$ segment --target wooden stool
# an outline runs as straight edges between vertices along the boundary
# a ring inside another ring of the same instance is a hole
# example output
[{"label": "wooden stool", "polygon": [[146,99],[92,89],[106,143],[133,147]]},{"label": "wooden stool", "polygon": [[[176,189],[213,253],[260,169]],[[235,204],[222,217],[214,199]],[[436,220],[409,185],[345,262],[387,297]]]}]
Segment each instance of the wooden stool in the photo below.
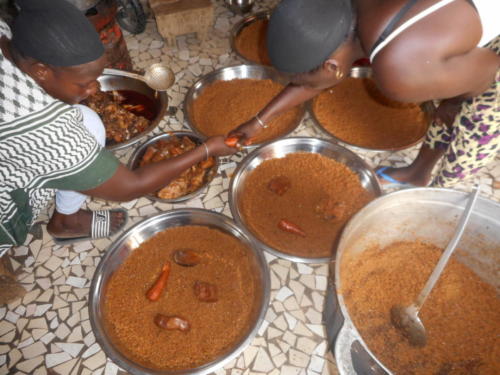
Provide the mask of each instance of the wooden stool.
[{"label": "wooden stool", "polygon": [[167,45],[176,46],[176,36],[192,33],[196,33],[199,40],[202,41],[206,39],[210,28],[213,22],[213,6],[210,0],[149,0],[150,6],[155,16],[159,32],[164,39]]}]

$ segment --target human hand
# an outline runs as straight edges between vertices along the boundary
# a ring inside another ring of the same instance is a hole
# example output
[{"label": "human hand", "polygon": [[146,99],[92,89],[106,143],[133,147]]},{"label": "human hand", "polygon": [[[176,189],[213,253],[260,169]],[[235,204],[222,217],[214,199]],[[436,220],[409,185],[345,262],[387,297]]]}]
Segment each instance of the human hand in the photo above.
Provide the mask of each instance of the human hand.
[{"label": "human hand", "polygon": [[222,156],[231,155],[237,152],[239,150],[234,147],[229,147],[225,142],[225,136],[214,136],[209,138],[205,142],[210,156]]},{"label": "human hand", "polygon": [[446,99],[441,101],[439,105],[436,109],[434,113],[434,121],[438,124],[444,124],[450,127],[453,123],[456,117],[460,111],[462,104],[464,100],[463,98],[452,98]]},{"label": "human hand", "polygon": [[251,144],[255,135],[264,128],[258,121],[255,116],[252,119],[242,124],[236,128],[229,132],[226,138],[226,144],[238,148],[243,145],[247,146]]}]

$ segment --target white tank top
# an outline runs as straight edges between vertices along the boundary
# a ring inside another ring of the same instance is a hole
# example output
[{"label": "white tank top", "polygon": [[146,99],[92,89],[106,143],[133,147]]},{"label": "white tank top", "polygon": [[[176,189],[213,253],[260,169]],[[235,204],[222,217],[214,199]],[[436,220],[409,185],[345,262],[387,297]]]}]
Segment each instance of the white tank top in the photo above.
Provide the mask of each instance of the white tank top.
[{"label": "white tank top", "polygon": [[[483,46],[500,34],[500,23],[498,19],[500,12],[500,0],[472,0],[480,18],[482,26],[482,36],[478,46]],[[370,54],[370,61],[372,62],[377,54],[387,45],[400,34],[417,22],[422,19],[456,0],[441,0],[403,23],[393,31],[383,40],[373,48]]]},{"label": "white tank top", "polygon": [[482,37],[478,45],[483,46],[496,37],[500,34],[500,0],[472,0],[475,6],[479,15],[482,25]]}]

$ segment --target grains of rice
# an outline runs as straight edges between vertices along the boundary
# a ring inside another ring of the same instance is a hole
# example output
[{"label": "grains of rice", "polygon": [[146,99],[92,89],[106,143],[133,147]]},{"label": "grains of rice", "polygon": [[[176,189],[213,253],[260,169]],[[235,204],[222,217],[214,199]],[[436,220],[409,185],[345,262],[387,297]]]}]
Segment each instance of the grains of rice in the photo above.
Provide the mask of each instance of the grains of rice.
[{"label": "grains of rice", "polygon": [[425,115],[417,104],[398,103],[385,98],[378,90],[372,80],[364,79],[347,78],[334,88],[324,91],[314,99],[312,107],[315,115],[320,124],[330,133],[346,143],[362,147],[377,149],[396,149],[410,145],[422,138],[428,128],[428,122]]},{"label": "grains of rice", "polygon": [[[230,348],[248,331],[253,310],[257,285],[252,272],[250,250],[235,237],[217,230],[202,226],[184,226],[169,229],[159,233],[135,249],[120,267],[116,270],[107,287],[104,308],[106,326],[112,341],[124,355],[136,362],[153,369],[188,369],[210,362]],[[173,262],[167,285],[158,301],[152,302],[146,299],[145,294],[157,278],[164,263],[172,260],[172,254],[176,249],[194,249],[202,255],[202,263],[192,267],[183,267]],[[187,320],[192,327],[188,332],[172,331],[159,328],[154,323],[154,316],[159,313],[165,315],[177,315]],[[207,282],[217,285],[218,301],[210,303],[200,302],[194,294],[193,287],[196,280]]]},{"label": "grains of rice", "polygon": [[[357,175],[343,164],[319,154],[299,152],[290,154],[285,157],[267,160],[260,164],[246,179],[242,194],[241,208],[245,222],[257,237],[269,246],[285,253],[307,257],[327,257],[331,255],[342,228],[349,219],[353,215],[367,203],[375,197],[363,188]],[[344,211],[342,217],[326,220],[316,212],[316,206],[326,199],[342,204]],[[290,180],[291,186],[283,195],[279,196],[268,188],[269,181],[279,176],[285,176]],[[286,219],[302,228],[307,233],[305,238],[280,230],[277,225],[281,219]]]},{"label": "grains of rice", "polygon": [[[252,79],[236,79],[228,81],[217,81],[206,87],[198,98],[193,102],[192,109],[194,123],[201,133],[207,136],[224,135],[239,125],[251,119],[275,96],[282,90],[283,86],[269,79],[260,80]],[[300,107],[296,107],[270,120],[267,128],[262,130],[255,138],[254,143],[258,143],[276,138],[291,130],[300,118],[302,111]]]},{"label": "grains of rice", "polygon": [[383,248],[375,245],[358,255],[347,255],[341,263],[342,283],[342,295],[355,325],[370,349],[384,365],[397,374],[500,374],[500,342],[498,338],[500,331],[500,300],[493,286],[486,283],[453,256],[450,260],[435,287],[423,306],[419,315],[427,332],[427,343],[425,347],[413,347],[390,322],[390,310],[393,305],[407,306],[415,301],[442,253],[442,249],[427,242],[395,242]]}]

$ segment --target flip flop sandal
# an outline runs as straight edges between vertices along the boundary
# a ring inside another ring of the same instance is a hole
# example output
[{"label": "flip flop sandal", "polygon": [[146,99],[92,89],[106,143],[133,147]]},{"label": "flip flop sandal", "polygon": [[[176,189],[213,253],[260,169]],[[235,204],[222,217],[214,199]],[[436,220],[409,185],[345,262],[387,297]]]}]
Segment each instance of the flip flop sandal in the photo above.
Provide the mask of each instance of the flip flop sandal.
[{"label": "flip flop sandal", "polygon": [[389,182],[388,184],[381,184],[382,187],[386,189],[404,189],[417,187],[418,186],[408,183],[399,181],[384,172],[389,168],[391,168],[389,166],[385,166],[385,167],[378,168],[375,172],[376,175],[381,178]]},{"label": "flip flop sandal", "polygon": [[[60,245],[64,245],[101,238],[105,238],[113,235],[121,230],[126,224],[128,220],[128,214],[126,210],[119,208],[121,209],[100,210],[92,211],[91,229],[90,227],[91,235],[89,236],[73,237],[67,238],[53,237],[54,243]],[[111,213],[115,212],[122,212],[125,218],[124,222],[115,230],[112,232],[110,228],[111,224]]]}]

